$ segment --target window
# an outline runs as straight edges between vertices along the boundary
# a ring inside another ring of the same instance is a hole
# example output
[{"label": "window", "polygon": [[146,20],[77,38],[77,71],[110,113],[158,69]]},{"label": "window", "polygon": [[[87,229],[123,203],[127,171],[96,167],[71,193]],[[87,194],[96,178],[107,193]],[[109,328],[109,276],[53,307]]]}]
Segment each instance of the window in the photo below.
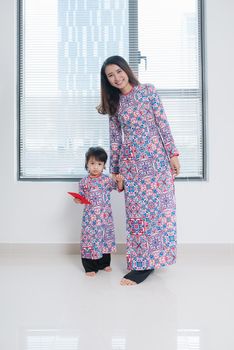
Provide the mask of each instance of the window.
[{"label": "window", "polygon": [[108,117],[99,115],[95,108],[99,102],[100,79],[99,74],[102,63],[109,56],[116,54],[123,56],[130,64],[142,83],[152,83],[156,86],[163,102],[177,146],[181,154],[182,171],[181,178],[204,178],[203,103],[201,33],[201,0],[107,0],[100,1],[92,0],[18,0],[19,7],[19,178],[23,180],[32,179],[76,179],[86,174],[84,167],[84,154],[90,146],[99,145],[109,150]]}]

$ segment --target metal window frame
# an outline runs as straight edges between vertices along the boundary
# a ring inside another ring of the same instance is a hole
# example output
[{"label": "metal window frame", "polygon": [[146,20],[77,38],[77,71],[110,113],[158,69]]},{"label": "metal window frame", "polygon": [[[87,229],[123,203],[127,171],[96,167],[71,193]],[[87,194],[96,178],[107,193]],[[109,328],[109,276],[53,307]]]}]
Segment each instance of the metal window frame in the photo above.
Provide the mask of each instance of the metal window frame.
[{"label": "metal window frame", "polygon": [[[206,69],[206,60],[205,49],[206,45],[205,24],[204,26],[205,18],[205,7],[204,0],[198,0],[198,14],[200,21],[200,33],[201,37],[200,44],[200,50],[201,54],[200,59],[200,78],[202,98],[202,173],[202,177],[177,177],[175,181],[208,181],[207,150],[207,102]],[[16,91],[17,101],[17,181],[64,182],[72,182],[77,181],[81,178],[22,178],[20,174],[21,170],[20,147],[20,141],[21,143],[20,135],[21,131],[20,127],[21,121],[21,113],[20,94],[23,88],[23,85],[21,79],[22,75],[21,66],[21,50],[23,50],[23,41],[24,39],[21,34],[23,19],[23,0],[17,0],[17,77]],[[129,0],[129,63],[135,73],[138,75],[139,56],[138,41],[138,0]],[[171,94],[179,93],[179,90],[171,90]],[[196,92],[192,90],[187,90],[191,98],[191,94]],[[159,89],[159,93],[163,96],[164,91]]]},{"label": "metal window frame", "polygon": [[[205,30],[204,21],[205,17],[204,0],[197,0],[198,12],[198,16],[200,27],[200,33],[201,37],[200,44],[200,49],[199,47],[201,53],[200,58],[200,75],[199,80],[201,85],[199,90],[195,89],[174,89],[168,90],[162,89],[158,89],[160,96],[167,95],[176,96],[174,97],[180,98],[182,91],[183,93],[187,92],[189,97],[196,97],[201,91],[202,99],[202,123],[201,127],[202,151],[202,176],[193,177],[189,176],[180,176],[176,177],[176,181],[188,181],[192,180],[199,181],[207,181],[208,177],[207,172],[207,103],[206,73],[205,42]],[[139,60],[141,56],[140,54],[138,42],[138,0],[129,0],[129,63],[134,72],[138,77],[138,67],[140,62]]]}]

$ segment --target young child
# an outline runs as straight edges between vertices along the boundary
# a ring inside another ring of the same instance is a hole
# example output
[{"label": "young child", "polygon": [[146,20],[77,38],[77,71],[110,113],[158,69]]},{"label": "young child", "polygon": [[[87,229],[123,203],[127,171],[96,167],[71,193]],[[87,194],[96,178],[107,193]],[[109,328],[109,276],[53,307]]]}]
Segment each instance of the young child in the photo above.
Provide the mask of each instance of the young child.
[{"label": "young child", "polygon": [[[108,156],[104,149],[100,147],[90,147],[86,153],[85,167],[89,174],[80,181],[79,186],[79,194],[83,196],[92,203],[85,205],[82,219],[81,252],[82,262],[87,276],[95,276],[99,269],[100,270],[111,271],[110,263],[111,259],[111,253],[116,250],[113,220],[110,199],[110,192],[114,189],[123,190],[123,177],[120,175],[116,176],[116,182],[111,178],[103,173]],[[80,199],[74,198],[75,203],[81,203]]]}]

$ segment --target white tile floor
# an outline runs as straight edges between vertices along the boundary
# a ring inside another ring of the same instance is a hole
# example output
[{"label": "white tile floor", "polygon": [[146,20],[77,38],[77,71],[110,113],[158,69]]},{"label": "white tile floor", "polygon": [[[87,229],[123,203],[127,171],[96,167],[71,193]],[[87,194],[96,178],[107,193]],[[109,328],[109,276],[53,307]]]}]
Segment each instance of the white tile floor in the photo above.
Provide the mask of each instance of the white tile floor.
[{"label": "white tile floor", "polygon": [[141,350],[230,350],[234,349],[234,255],[232,251],[222,255],[196,251],[189,254],[180,253],[176,265],[153,273],[143,284],[132,287],[121,287],[118,282],[125,271],[125,260],[123,255],[113,255],[113,273],[100,272],[95,278],[89,278],[84,275],[79,256],[69,255],[34,256],[5,255],[0,257],[0,350]]}]

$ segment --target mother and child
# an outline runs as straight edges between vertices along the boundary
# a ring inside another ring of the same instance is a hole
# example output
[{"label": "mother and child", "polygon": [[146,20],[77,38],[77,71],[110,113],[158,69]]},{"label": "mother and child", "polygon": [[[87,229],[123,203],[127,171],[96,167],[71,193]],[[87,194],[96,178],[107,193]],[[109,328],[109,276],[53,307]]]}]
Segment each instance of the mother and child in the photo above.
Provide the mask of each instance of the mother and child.
[{"label": "mother and child", "polygon": [[80,192],[91,201],[92,205],[86,205],[83,216],[81,246],[82,262],[87,274],[93,277],[100,268],[110,272],[110,255],[115,249],[114,230],[110,202],[110,193],[113,189],[124,190],[126,214],[127,246],[126,256],[128,273],[122,278],[120,284],[129,286],[141,283],[156,269],[176,263],[176,209],[174,179],[180,172],[179,156],[162,103],[154,86],[150,84],[140,84],[125,59],[120,56],[111,56],[104,61],[101,70],[101,102],[97,109],[99,113],[109,115],[110,153],[110,171],[112,178],[102,174],[108,156],[102,148],[90,148],[86,155],[86,165],[89,175],[80,181]]}]

